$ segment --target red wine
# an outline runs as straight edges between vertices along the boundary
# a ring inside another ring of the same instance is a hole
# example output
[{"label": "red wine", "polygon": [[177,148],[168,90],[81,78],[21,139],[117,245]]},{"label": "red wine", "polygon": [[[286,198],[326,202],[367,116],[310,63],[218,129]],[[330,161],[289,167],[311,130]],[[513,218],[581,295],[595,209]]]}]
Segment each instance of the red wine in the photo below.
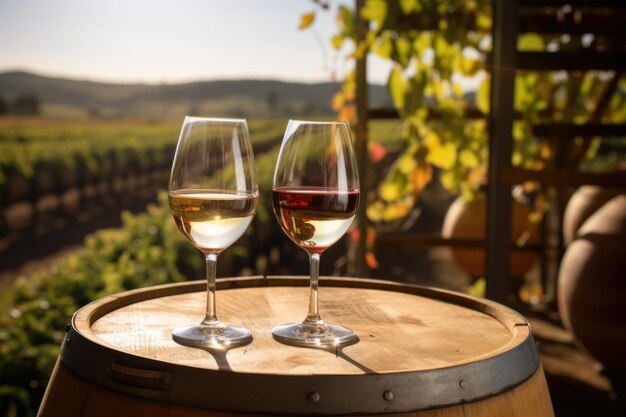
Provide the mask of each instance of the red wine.
[{"label": "red wine", "polygon": [[307,251],[314,253],[320,253],[336,242],[349,228],[356,214],[359,200],[359,190],[340,191],[335,188],[313,187],[281,187],[273,189],[273,208],[278,221],[284,232],[297,244]]}]

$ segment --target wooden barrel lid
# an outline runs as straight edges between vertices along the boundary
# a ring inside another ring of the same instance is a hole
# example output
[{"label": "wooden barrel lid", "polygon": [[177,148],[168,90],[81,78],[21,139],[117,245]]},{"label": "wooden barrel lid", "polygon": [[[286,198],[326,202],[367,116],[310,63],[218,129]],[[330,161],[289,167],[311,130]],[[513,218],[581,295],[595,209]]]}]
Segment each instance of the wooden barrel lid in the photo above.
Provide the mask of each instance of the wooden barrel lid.
[{"label": "wooden barrel lid", "polygon": [[539,362],[527,321],[517,313],[499,304],[451,292],[381,281],[334,278],[321,279],[320,311],[324,320],[352,328],[360,339],[357,344],[329,351],[299,348],[278,343],[272,338],[271,328],[277,325],[302,320],[306,314],[308,291],[306,278],[260,277],[255,278],[220,280],[217,295],[218,315],[222,321],[245,327],[252,331],[254,339],[250,345],[222,352],[179,346],[170,337],[173,328],[202,320],[206,297],[206,284],[201,281],[140,289],[103,298],[79,310],[74,316],[68,340],[62,348],[62,360],[75,372],[87,379],[115,390],[181,404],[218,409],[292,414],[409,411],[450,405],[491,396],[521,383],[537,370]]}]

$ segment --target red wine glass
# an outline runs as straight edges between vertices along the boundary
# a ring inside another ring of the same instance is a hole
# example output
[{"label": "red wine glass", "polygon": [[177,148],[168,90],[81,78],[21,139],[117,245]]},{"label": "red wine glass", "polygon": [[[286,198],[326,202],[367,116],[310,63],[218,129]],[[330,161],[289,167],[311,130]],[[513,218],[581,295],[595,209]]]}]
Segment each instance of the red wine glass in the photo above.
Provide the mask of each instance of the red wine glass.
[{"label": "red wine glass", "polygon": [[349,125],[343,122],[311,122],[290,120],[282,142],[274,177],[273,192],[273,209],[281,228],[290,239],[308,253],[310,266],[310,291],[308,313],[304,321],[275,327],[272,331],[274,338],[280,342],[301,347],[324,348],[337,347],[354,343],[357,339],[353,331],[342,326],[326,323],[320,316],[318,304],[318,284],[320,255],[343,236],[350,226],[356,214],[359,201],[359,180]]},{"label": "red wine glass", "polygon": [[241,236],[254,217],[258,196],[254,159],[246,121],[241,119],[223,119],[186,117],[183,124],[174,159],[169,185],[169,205],[174,220],[181,233],[204,254],[206,263],[207,291],[207,301],[204,319],[198,324],[174,329],[171,336],[179,344],[222,350],[246,344],[253,339],[249,330],[219,322],[216,312],[215,291],[217,256]]}]

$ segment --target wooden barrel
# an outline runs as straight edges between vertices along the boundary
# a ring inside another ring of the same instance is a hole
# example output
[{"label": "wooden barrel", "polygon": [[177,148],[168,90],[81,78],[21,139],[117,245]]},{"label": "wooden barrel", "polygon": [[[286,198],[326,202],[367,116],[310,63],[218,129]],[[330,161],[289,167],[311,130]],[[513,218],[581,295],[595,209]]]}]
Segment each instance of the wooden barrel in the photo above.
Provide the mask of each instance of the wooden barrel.
[{"label": "wooden barrel", "polygon": [[305,415],[382,414],[421,417],[448,416],[554,416],[548,390],[528,322],[519,314],[497,303],[447,291],[382,281],[335,278],[321,279],[320,306],[322,316],[329,322],[338,323],[355,330],[360,340],[355,345],[329,350],[304,349],[280,344],[272,338],[271,327],[304,318],[308,304],[308,279],[292,277],[259,277],[218,281],[218,312],[222,321],[250,328],[254,338],[252,344],[222,352],[183,347],[170,339],[173,327],[201,321],[207,286],[201,281],[140,289],[106,297],[84,307],[74,315],[56,367],[38,415],[43,416],[113,416],[117,415],[176,416],[239,416],[249,412],[261,415]]}]

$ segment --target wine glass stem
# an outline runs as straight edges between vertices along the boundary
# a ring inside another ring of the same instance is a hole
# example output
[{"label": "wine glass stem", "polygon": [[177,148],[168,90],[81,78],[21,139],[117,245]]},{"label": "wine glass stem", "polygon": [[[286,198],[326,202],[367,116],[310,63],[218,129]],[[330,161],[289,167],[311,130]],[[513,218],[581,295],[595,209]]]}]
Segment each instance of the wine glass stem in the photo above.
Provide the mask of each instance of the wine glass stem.
[{"label": "wine glass stem", "polygon": [[318,303],[318,286],[319,272],[320,254],[316,253],[309,253],[310,271],[310,290],[309,311],[304,323],[321,324],[322,322],[319,312]]},{"label": "wine glass stem", "polygon": [[203,323],[206,324],[217,323],[218,321],[216,314],[216,303],[215,298],[216,282],[216,276],[217,254],[211,253],[205,255],[206,266],[207,288],[207,298],[206,315]]}]

